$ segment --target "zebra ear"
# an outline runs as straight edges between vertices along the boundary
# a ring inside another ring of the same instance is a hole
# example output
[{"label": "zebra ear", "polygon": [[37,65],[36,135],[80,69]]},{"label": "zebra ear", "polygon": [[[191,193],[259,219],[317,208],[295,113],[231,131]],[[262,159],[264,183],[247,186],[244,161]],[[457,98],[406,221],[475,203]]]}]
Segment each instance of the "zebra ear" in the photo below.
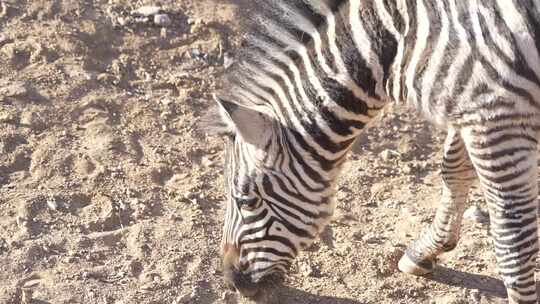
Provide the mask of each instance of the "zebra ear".
[{"label": "zebra ear", "polygon": [[223,122],[227,125],[227,130],[229,130],[235,134],[239,135],[247,142],[256,145],[263,143],[266,138],[271,126],[271,121],[265,114],[249,108],[226,100],[214,95],[214,99],[218,104]]}]

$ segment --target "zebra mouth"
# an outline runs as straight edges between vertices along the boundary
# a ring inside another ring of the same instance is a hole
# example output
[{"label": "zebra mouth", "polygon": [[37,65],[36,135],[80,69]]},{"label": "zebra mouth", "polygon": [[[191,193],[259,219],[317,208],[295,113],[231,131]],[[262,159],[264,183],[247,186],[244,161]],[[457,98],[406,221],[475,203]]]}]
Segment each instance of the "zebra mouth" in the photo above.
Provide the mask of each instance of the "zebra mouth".
[{"label": "zebra mouth", "polygon": [[249,275],[243,273],[234,267],[233,269],[224,272],[225,281],[226,281],[230,288],[238,291],[244,296],[250,298],[254,297],[258,294],[259,290],[259,283],[253,281]]},{"label": "zebra mouth", "polygon": [[259,275],[255,279],[251,274],[242,272],[235,267],[224,272],[224,278],[229,288],[237,291],[245,297],[250,298],[255,300],[262,297],[266,297],[274,289],[282,284],[284,280],[284,274],[276,269],[269,269]]}]

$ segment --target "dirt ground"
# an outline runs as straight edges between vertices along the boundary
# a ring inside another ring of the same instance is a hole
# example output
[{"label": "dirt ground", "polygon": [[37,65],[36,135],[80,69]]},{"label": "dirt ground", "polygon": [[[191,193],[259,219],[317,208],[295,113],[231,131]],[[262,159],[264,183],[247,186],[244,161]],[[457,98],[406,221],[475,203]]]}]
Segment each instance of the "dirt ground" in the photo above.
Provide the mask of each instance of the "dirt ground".
[{"label": "dirt ground", "polygon": [[[234,4],[221,0],[163,0],[158,3],[170,19],[158,19],[162,26],[154,24],[154,17],[132,11],[157,2],[118,0],[0,0],[0,303],[249,303],[224,287],[220,271],[219,248],[223,216],[222,139],[208,138],[195,127],[202,114],[212,103],[209,97],[215,86],[215,80],[239,44],[235,21],[243,14],[234,15]],[[335,217],[320,239],[298,258],[284,287],[275,292],[275,303],[336,303],[340,304],[395,303],[504,303],[505,291],[497,275],[486,226],[467,217],[459,247],[441,258],[434,274],[420,279],[397,272],[396,262],[406,245],[431,221],[440,193],[439,159],[443,134],[406,109],[392,107],[360,137],[341,180]],[[472,204],[483,204],[477,189],[471,198]]]}]

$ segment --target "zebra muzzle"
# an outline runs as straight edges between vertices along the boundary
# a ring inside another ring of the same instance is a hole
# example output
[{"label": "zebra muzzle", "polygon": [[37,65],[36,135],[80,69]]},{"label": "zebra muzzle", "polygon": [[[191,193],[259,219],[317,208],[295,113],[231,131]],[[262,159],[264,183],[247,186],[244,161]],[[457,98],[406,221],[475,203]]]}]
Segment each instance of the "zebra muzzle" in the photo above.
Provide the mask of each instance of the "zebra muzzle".
[{"label": "zebra muzzle", "polygon": [[242,272],[238,266],[239,256],[239,251],[236,246],[226,245],[223,250],[223,274],[225,282],[229,288],[234,289],[240,292],[243,296],[250,297],[255,297],[258,292],[258,284],[252,281],[251,276]]},{"label": "zebra muzzle", "polygon": [[257,295],[259,291],[258,284],[253,282],[250,276],[242,273],[242,272],[235,268],[224,271],[224,277],[227,284],[235,289],[239,292],[244,296],[249,298],[253,298]]}]

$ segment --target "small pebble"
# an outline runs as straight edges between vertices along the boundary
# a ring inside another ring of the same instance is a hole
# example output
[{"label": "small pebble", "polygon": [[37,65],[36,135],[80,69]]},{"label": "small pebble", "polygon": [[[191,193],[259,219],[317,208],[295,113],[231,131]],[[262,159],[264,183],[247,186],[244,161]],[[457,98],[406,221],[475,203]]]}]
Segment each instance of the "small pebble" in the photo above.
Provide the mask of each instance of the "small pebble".
[{"label": "small pebble", "polygon": [[8,7],[6,3],[2,2],[0,2],[0,18],[1,18],[7,15],[8,9]]},{"label": "small pebble", "polygon": [[154,24],[161,27],[166,27],[170,25],[172,23],[170,17],[166,14],[157,14],[155,15],[154,16]]},{"label": "small pebble", "polygon": [[179,304],[192,303],[193,297],[189,294],[185,294],[180,296],[172,302],[174,303],[172,304]]},{"label": "small pebble", "polygon": [[202,60],[205,59],[206,55],[201,50],[197,48],[194,48],[190,50],[190,55],[192,59]]},{"label": "small pebble", "polygon": [[162,29],[161,27],[160,34],[160,38],[165,39],[167,39],[167,30],[164,26]]},{"label": "small pebble", "polygon": [[380,153],[380,157],[385,161],[387,161],[394,158],[398,154],[394,151],[392,151],[388,149],[386,149]]},{"label": "small pebble", "polygon": [[210,157],[208,156],[203,156],[201,160],[201,164],[206,167],[211,167],[214,163]]},{"label": "small pebble", "polygon": [[222,295],[222,300],[226,303],[233,303],[235,299],[236,294],[232,292],[227,290]]},{"label": "small pebble", "polygon": [[8,36],[1,34],[0,35],[0,47],[3,44],[7,43],[10,39],[9,40]]},{"label": "small pebble", "polygon": [[138,14],[144,16],[150,16],[158,14],[161,12],[161,7],[157,6],[142,6],[133,13]]},{"label": "small pebble", "polygon": [[362,240],[363,241],[370,244],[377,243],[379,241],[377,237],[373,234],[372,233],[368,233],[361,238]]},{"label": "small pebble", "polygon": [[[0,123],[5,123],[14,122],[16,119],[15,115],[14,115],[11,113],[6,112],[4,113],[0,113]],[[1,148],[0,150],[2,150]]]},{"label": "small pebble", "polygon": [[118,17],[117,20],[118,24],[122,26],[125,26],[129,24],[129,18],[122,17]]},{"label": "small pebble", "polygon": [[226,53],[224,54],[223,63],[223,67],[226,69],[233,65],[234,64],[234,60],[233,56],[228,53]]},{"label": "small pebble", "polygon": [[31,289],[22,289],[22,295],[21,304],[30,304],[34,301],[32,300],[33,294],[33,290]]},{"label": "small pebble", "polygon": [[434,302],[436,304],[459,304],[463,303],[459,297],[454,295],[448,295],[438,298],[436,298]]},{"label": "small pebble", "polygon": [[26,95],[28,92],[28,90],[25,83],[23,82],[13,82],[15,83],[7,84],[3,84],[0,88],[0,96],[11,97],[16,97]]},{"label": "small pebble", "polygon": [[19,227],[22,228],[27,226],[28,224],[28,219],[25,217],[21,216],[17,216],[16,218],[16,222]]},{"label": "small pebble", "polygon": [[165,98],[161,100],[161,103],[165,106],[167,106],[171,104],[172,102],[173,104],[173,100],[169,98]]},{"label": "small pebble", "polygon": [[43,131],[47,126],[46,122],[43,119],[40,114],[32,111],[26,111],[21,114],[20,119],[20,124],[26,127],[30,128],[35,131]]},{"label": "small pebble", "polygon": [[473,303],[478,304],[482,303],[481,302],[482,297],[480,291],[476,289],[474,289],[470,291],[470,296],[473,302]]},{"label": "small pebble", "polygon": [[412,169],[410,165],[406,164],[407,165],[403,166],[402,171],[404,174],[410,174],[412,173]]}]

